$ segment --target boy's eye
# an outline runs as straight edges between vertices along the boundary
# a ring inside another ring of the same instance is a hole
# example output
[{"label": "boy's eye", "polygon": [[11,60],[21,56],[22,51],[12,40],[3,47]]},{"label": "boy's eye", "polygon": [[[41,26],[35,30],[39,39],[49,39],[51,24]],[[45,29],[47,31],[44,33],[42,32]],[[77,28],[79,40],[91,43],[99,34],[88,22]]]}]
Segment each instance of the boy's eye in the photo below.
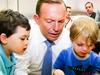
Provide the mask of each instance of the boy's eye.
[{"label": "boy's eye", "polygon": [[22,41],[27,40],[29,40],[29,37],[24,37],[26,38],[20,38]]},{"label": "boy's eye", "polygon": [[92,45],[94,44],[90,44],[90,45],[87,46],[89,47],[94,46]]},{"label": "boy's eye", "polygon": [[21,40],[25,40],[25,38],[20,38]]},{"label": "boy's eye", "polygon": [[25,39],[29,40],[29,36],[28,35]]},{"label": "boy's eye", "polygon": [[84,44],[77,44],[78,46],[82,46]]}]

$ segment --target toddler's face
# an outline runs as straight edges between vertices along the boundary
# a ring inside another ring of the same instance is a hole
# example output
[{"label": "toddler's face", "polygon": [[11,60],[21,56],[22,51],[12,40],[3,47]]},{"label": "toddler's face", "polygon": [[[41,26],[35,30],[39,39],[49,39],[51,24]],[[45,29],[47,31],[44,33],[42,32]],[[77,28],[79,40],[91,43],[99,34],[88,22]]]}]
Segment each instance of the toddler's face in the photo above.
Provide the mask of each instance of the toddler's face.
[{"label": "toddler's face", "polygon": [[81,35],[82,36],[80,36],[75,40],[71,43],[73,43],[73,48],[76,54],[77,55],[82,58],[86,57],[94,47],[94,44],[91,44],[89,40],[87,42],[87,38]]},{"label": "toddler's face", "polygon": [[26,50],[28,42],[29,32],[31,31],[26,31],[26,29],[22,27],[18,26],[15,33],[11,35],[11,36],[7,38],[7,49],[9,49],[9,51],[14,52],[20,54],[21,54]]}]

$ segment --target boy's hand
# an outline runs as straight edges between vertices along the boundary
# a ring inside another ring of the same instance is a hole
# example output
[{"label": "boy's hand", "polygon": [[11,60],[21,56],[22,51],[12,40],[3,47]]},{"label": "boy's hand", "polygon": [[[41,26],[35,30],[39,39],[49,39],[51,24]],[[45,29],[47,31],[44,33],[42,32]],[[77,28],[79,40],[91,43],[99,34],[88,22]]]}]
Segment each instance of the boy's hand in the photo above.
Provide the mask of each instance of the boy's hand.
[{"label": "boy's hand", "polygon": [[59,69],[56,69],[53,74],[54,75],[65,75],[63,71]]}]

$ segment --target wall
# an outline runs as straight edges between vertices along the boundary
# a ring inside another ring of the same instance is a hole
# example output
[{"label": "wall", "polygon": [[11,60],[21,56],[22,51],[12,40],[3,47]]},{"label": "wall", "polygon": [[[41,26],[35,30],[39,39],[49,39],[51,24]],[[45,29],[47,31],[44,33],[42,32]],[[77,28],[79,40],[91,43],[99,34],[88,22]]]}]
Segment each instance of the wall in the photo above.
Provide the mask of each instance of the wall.
[{"label": "wall", "polygon": [[35,14],[35,8],[37,0],[0,0],[0,10],[6,9],[10,9],[18,11],[26,16],[26,17],[31,18],[33,14],[34,12]]},{"label": "wall", "polygon": [[85,3],[89,1],[93,3],[95,11],[98,10],[100,10],[100,0],[65,0],[63,1],[67,4],[65,5],[71,6],[73,10],[85,11],[85,6],[84,8]]},{"label": "wall", "polygon": [[[37,0],[0,0],[0,10],[5,9],[11,9],[16,10],[23,14],[29,18],[30,18],[33,16],[31,15],[35,13],[35,9]],[[64,0],[64,1],[66,4],[67,5],[71,6],[73,11],[85,11],[84,6],[87,1],[90,1],[94,3],[94,6],[95,10],[99,9],[100,11],[100,3],[99,5],[100,1],[100,0]]]}]

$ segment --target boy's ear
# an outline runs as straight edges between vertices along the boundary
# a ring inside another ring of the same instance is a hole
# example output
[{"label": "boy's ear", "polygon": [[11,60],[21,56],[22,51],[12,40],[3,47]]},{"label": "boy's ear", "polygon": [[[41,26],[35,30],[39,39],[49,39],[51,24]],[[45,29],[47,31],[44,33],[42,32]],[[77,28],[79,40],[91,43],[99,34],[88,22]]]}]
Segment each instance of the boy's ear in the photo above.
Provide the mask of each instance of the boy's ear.
[{"label": "boy's ear", "polygon": [[2,33],[0,36],[0,40],[2,44],[6,44],[7,42],[7,38],[6,34]]}]

